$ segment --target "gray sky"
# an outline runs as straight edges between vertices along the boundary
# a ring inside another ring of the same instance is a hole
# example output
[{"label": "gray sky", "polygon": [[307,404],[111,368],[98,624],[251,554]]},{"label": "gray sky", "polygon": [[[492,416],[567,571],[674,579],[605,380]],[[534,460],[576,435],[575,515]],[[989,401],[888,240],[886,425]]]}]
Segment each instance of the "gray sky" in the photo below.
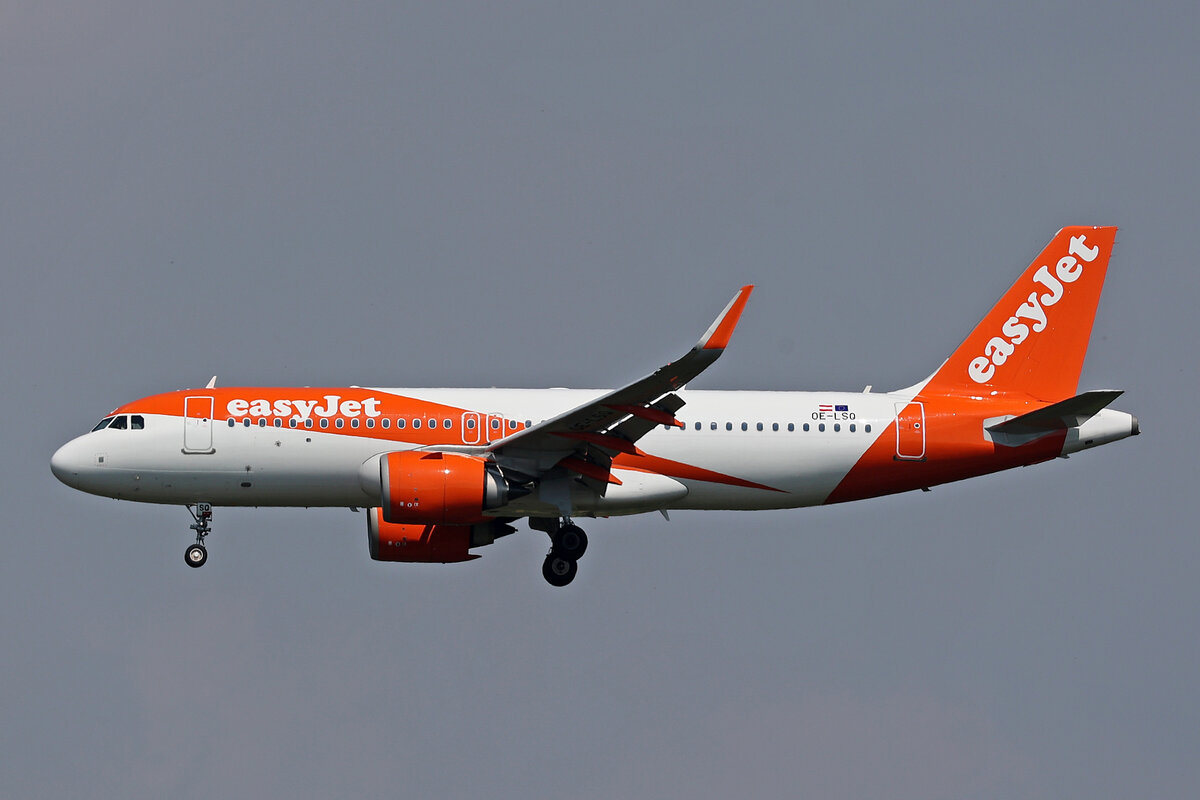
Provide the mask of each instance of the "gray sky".
[{"label": "gray sky", "polygon": [[[0,234],[4,246],[3,553],[0,563],[0,795],[7,797],[390,796],[1056,798],[1182,797],[1200,785],[1200,588],[1193,497],[1198,439],[1187,412],[1196,396],[1197,29],[1195,5],[1103,3],[801,6],[797,4],[345,3],[11,3],[0,8]],[[1080,388],[1127,388],[1117,406],[1141,417],[1144,436],[1025,471],[842,507],[751,514],[691,512],[589,522],[592,544],[577,581],[565,592],[542,583],[543,535],[523,531],[463,566],[385,565],[368,560],[363,516],[335,510],[218,510],[205,569],[184,566],[189,519],[183,509],[120,503],[75,493],[51,478],[49,454],[122,401],[220,378],[222,384],[616,386],[684,352],[741,283],[759,284],[731,348],[696,388],[850,389],[908,386],[935,368],[1061,225],[1122,226]]]}]

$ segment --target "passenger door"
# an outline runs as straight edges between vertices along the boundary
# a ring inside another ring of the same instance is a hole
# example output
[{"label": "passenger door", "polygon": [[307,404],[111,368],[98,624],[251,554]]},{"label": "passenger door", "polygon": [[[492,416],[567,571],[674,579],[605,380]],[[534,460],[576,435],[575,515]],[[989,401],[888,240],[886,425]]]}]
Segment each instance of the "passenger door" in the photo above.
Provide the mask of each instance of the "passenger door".
[{"label": "passenger door", "polygon": [[896,423],[896,458],[904,460],[923,460],[925,456],[925,437],[923,404],[919,402],[895,403]]},{"label": "passenger door", "polygon": [[194,396],[185,398],[184,421],[184,438],[183,449],[184,453],[206,454],[215,452],[212,443],[212,420],[214,401],[211,396]]}]

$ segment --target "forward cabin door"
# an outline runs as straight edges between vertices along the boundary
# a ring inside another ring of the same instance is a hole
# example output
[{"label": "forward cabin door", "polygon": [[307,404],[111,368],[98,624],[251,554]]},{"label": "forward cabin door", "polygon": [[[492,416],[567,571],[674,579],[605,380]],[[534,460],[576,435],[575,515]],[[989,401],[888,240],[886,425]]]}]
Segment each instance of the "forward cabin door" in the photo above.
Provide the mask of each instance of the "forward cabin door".
[{"label": "forward cabin door", "polygon": [[923,404],[919,402],[895,403],[896,423],[896,458],[904,460],[922,460],[925,456],[925,433]]},{"label": "forward cabin door", "polygon": [[184,436],[183,453],[215,453],[212,443],[212,424],[214,401],[211,396],[199,397],[185,397],[184,422]]}]

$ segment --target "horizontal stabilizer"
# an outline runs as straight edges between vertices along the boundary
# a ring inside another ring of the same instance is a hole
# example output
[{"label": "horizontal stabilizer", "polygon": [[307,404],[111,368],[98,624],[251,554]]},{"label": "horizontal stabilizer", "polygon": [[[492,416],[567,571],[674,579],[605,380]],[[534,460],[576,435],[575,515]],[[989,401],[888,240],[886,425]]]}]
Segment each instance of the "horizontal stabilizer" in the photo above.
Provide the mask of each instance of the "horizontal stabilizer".
[{"label": "horizontal stabilizer", "polygon": [[988,426],[986,430],[996,433],[1023,435],[1075,428],[1080,426],[1110,404],[1124,392],[1120,390],[1097,390],[1087,392],[1016,417]]}]

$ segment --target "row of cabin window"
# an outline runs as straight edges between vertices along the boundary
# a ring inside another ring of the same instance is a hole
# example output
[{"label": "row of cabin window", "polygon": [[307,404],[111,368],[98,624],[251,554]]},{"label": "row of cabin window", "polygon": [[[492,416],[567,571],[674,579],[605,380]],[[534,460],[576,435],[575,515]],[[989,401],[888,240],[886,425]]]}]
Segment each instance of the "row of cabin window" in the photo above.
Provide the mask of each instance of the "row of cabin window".
[{"label": "row of cabin window", "polygon": [[[410,421],[412,429],[421,429],[423,425],[431,429],[438,429],[438,419],[425,420],[414,418]],[[532,423],[528,420],[523,424],[509,419],[507,423],[509,430],[514,431],[528,426]],[[394,425],[398,429],[404,429],[410,422],[403,418],[397,418]],[[490,428],[495,431],[501,431],[501,419],[491,419]],[[393,421],[385,416],[379,422],[381,428],[386,429],[391,427]],[[441,422],[442,429],[449,430],[453,428],[453,420],[444,418]],[[301,427],[299,418],[291,417],[288,421],[288,427],[293,428]],[[340,429],[345,427],[345,419],[338,417],[334,422],[334,427]],[[471,430],[476,429],[476,420],[470,417],[466,422],[466,427]],[[279,428],[284,426],[282,418],[275,417],[272,422],[273,427]],[[326,430],[329,426],[329,418],[321,418],[318,426]],[[303,419],[303,428],[313,428],[313,418]],[[356,429],[360,427],[360,419],[350,418],[350,427]],[[366,428],[374,428],[377,421],[373,418],[366,418]],[[267,418],[259,418],[257,422],[258,427],[268,427]],[[237,424],[235,418],[228,418],[228,426],[233,427]],[[251,427],[252,421],[246,417],[243,421],[244,427]]]},{"label": "row of cabin window", "polygon": [[[415,418],[410,421],[413,429],[421,429],[423,424],[430,429],[437,429],[438,420],[423,420]],[[509,429],[514,431],[532,425],[531,420],[523,424],[513,420],[507,420]],[[441,428],[448,430],[453,429],[453,420],[444,418],[441,422]],[[405,418],[397,418],[394,425],[398,429],[404,429],[408,423]],[[301,427],[298,417],[290,417],[287,426],[293,428]],[[490,428],[497,431],[501,430],[501,420],[491,419]],[[391,426],[390,418],[385,417],[380,420],[380,427],[386,429]],[[333,426],[339,429],[345,428],[345,419],[338,417]],[[329,428],[329,418],[321,418],[319,425],[323,430]],[[359,418],[351,418],[349,427],[356,429],[360,427]],[[468,418],[465,426],[471,430],[475,429],[476,419]],[[140,416],[134,416],[135,423],[131,427],[140,428],[144,425]],[[303,419],[303,428],[313,428],[313,418]],[[272,422],[273,427],[283,427],[282,418],[275,417]],[[366,428],[375,428],[375,418],[366,418]],[[815,425],[818,432],[826,432],[826,423],[822,422]],[[258,427],[268,427],[267,418],[258,418]],[[785,427],[788,432],[796,431],[796,424],[788,422]],[[800,427],[803,432],[811,431],[811,423],[803,423]],[[734,431],[734,422],[725,422],[725,431]],[[781,430],[781,423],[771,423],[771,430],[777,432]],[[743,421],[740,425],[741,431],[750,431],[749,423]],[[849,423],[848,432],[857,432],[857,423]],[[755,424],[756,431],[765,431],[764,423],[760,422]],[[863,427],[864,433],[872,432],[871,423],[866,423]],[[833,423],[833,432],[841,432],[841,423]],[[714,421],[710,423],[710,430],[719,430],[718,423]],[[244,427],[251,427],[252,421],[246,417],[243,421]],[[235,427],[236,419],[228,418],[228,427]],[[703,423],[694,422],[694,430],[702,430]],[[94,430],[105,427],[109,420],[105,419]],[[665,429],[670,430],[676,426],[664,425]],[[114,423],[111,427],[125,427]],[[111,419],[123,420],[123,416]]]},{"label": "row of cabin window", "polygon": [[[794,432],[796,428],[796,423],[786,423],[787,432]],[[725,431],[734,431],[734,422],[725,422]],[[816,425],[816,429],[820,432],[826,432],[826,424],[822,422]],[[771,423],[771,430],[776,432],[781,430],[781,423]],[[756,431],[765,431],[764,423],[759,422],[755,424]],[[810,423],[802,423],[801,428],[805,433],[811,430]],[[850,423],[848,427],[849,432],[857,432],[857,423]],[[696,421],[693,428],[698,431],[703,430],[703,423]],[[750,430],[749,423],[743,422],[739,425],[742,431]],[[833,423],[833,432],[840,432],[842,428],[840,423]],[[709,424],[711,430],[715,431],[719,429],[719,424],[714,421]],[[866,423],[863,427],[864,432],[870,433],[872,429],[870,424]],[[664,425],[664,429],[671,430],[676,426]]]}]

